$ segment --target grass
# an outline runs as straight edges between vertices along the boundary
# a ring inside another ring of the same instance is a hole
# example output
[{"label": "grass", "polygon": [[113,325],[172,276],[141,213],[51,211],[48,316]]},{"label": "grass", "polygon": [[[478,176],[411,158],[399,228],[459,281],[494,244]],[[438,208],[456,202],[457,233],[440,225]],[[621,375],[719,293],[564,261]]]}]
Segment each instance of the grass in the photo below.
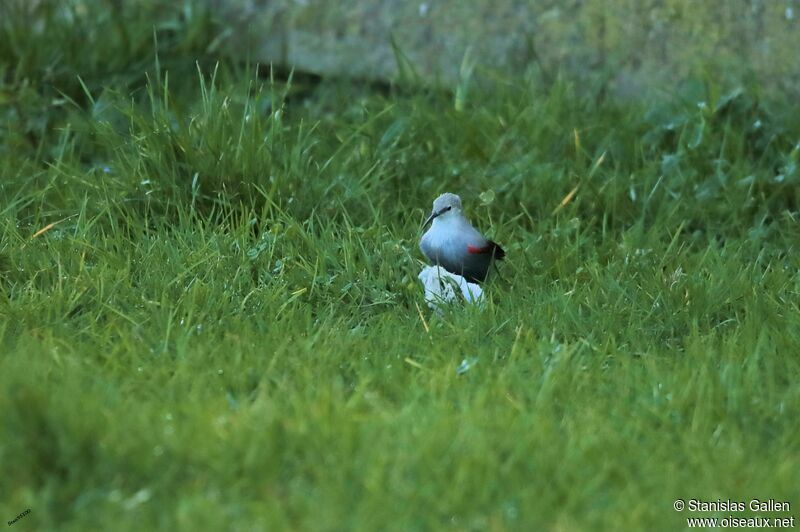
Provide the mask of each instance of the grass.
[{"label": "grass", "polygon": [[[445,91],[288,76],[218,56],[212,46],[215,27],[208,14],[146,2],[117,11],[99,3],[90,20],[76,3],[43,3],[32,10],[0,8],[0,334],[0,508],[6,521],[31,508],[14,527],[63,530],[112,529],[510,530],[683,529],[686,515],[713,516],[672,510],[674,499],[771,499],[799,504],[800,441],[798,215],[800,123],[780,96],[699,77],[654,98],[626,104],[577,90],[567,79],[544,85],[535,76],[454,93]],[[420,225],[434,197],[442,191],[459,191],[471,217],[509,252],[501,276],[489,281],[487,308],[455,308],[438,317],[426,309],[418,280]],[[24,31],[32,16],[43,18],[43,31]],[[459,376],[460,361],[475,358],[474,366]]]}]

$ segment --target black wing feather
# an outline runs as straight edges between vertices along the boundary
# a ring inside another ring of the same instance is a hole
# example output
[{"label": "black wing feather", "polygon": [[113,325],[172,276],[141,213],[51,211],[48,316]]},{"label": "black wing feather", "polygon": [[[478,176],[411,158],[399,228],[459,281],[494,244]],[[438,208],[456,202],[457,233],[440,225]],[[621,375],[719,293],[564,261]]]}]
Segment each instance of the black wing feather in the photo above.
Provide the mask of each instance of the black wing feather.
[{"label": "black wing feather", "polygon": [[505,252],[500,245],[493,241],[488,241],[488,244],[491,248],[491,252],[493,256],[496,260],[503,260],[505,256]]}]

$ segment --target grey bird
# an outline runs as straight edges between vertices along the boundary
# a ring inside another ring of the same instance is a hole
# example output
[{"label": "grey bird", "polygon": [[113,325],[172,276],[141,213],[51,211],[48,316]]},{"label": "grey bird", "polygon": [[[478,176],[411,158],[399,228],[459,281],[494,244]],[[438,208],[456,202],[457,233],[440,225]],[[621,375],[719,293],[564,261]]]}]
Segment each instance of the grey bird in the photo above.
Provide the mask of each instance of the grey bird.
[{"label": "grey bird", "polygon": [[433,210],[425,222],[423,228],[430,223],[431,227],[421,238],[420,249],[431,262],[442,267],[451,273],[462,276],[471,282],[480,282],[484,281],[494,260],[502,260],[506,254],[498,244],[485,238],[474,228],[463,214],[461,200],[457,194],[443,193],[433,203]]}]

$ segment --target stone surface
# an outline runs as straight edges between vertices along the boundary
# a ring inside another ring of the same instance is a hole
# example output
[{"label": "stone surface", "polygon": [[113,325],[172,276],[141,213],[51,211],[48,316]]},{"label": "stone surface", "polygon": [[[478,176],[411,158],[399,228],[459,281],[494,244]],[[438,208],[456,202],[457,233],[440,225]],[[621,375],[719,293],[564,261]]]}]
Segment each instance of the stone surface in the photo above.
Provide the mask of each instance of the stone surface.
[{"label": "stone surface", "polygon": [[419,81],[458,84],[466,58],[480,76],[513,76],[532,71],[550,79],[560,73],[580,80],[588,73],[605,75],[611,89],[623,95],[634,95],[643,88],[669,84],[692,73],[705,72],[712,77],[726,76],[746,82],[755,76],[778,89],[795,90],[800,80],[800,62],[796,60],[800,10],[797,0],[727,0],[723,2],[702,2],[695,0],[448,0],[408,1],[386,0],[210,0],[219,16],[227,20],[233,28],[230,45],[233,52],[249,50],[255,59],[318,74],[389,80],[405,75]]}]

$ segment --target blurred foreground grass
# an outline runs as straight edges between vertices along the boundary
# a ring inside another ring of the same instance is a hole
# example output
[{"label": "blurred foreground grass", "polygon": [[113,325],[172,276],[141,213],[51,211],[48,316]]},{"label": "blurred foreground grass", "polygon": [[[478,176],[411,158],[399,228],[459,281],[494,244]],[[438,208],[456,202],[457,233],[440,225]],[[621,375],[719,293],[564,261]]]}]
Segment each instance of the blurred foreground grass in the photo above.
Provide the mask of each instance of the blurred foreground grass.
[{"label": "blurred foreground grass", "polygon": [[[143,2],[113,13],[105,3],[84,14],[70,4],[39,4],[40,29],[25,31],[31,11],[1,8],[0,71],[0,510],[7,521],[30,507],[32,513],[13,526],[25,529],[363,529],[556,530],[685,528],[684,516],[671,509],[674,499],[799,501],[800,433],[798,274],[798,121],[784,101],[708,79],[685,82],[659,100],[622,105],[559,81],[545,86],[532,78],[472,93],[457,105],[452,93],[287,77],[214,57],[214,21],[204,13]],[[437,318],[425,309],[419,283],[418,228],[434,197],[445,189],[461,193],[470,215],[508,250],[509,259],[488,287],[491,301],[485,310],[459,309]],[[463,376],[455,371],[463,359],[476,360]]]}]

